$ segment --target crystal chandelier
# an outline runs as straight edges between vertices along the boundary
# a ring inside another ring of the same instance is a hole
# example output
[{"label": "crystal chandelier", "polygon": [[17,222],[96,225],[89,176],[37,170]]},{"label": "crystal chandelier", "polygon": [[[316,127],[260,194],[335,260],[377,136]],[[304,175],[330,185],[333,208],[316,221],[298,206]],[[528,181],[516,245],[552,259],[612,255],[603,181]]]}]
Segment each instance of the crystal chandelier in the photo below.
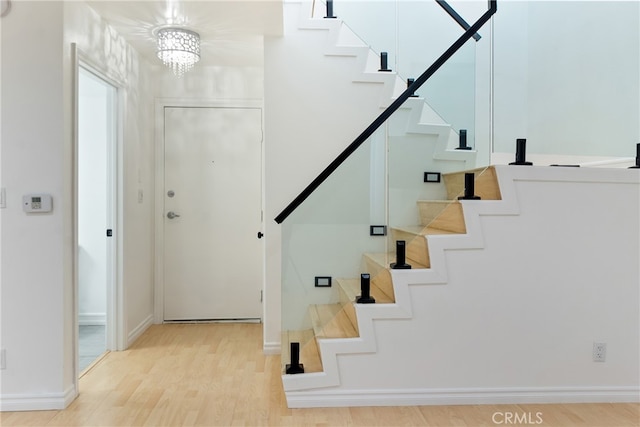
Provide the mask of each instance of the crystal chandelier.
[{"label": "crystal chandelier", "polygon": [[157,36],[157,57],[162,60],[165,65],[172,69],[175,75],[180,77],[186,72],[193,68],[195,64],[200,60],[200,38],[198,33],[188,30],[180,28],[163,28],[158,31]]}]

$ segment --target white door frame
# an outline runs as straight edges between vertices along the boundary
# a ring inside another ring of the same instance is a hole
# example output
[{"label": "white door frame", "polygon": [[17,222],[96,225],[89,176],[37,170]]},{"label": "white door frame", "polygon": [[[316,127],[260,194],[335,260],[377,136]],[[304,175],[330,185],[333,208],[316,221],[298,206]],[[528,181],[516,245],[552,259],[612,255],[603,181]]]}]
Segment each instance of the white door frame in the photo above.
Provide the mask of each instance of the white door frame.
[{"label": "white door frame", "polygon": [[[164,151],[165,144],[164,133],[164,111],[165,107],[189,108],[256,108],[261,110],[262,121],[261,125],[263,137],[261,142],[264,143],[264,112],[262,100],[232,100],[167,98],[157,98],[155,105],[155,220],[155,232],[154,247],[155,251],[154,292],[154,323],[159,324],[164,322],[164,270],[163,266],[164,240]],[[264,150],[261,146],[261,209],[264,213]],[[263,238],[261,258],[263,275],[262,289],[264,293],[264,284],[265,246]],[[264,218],[262,214],[261,229],[264,229]],[[261,319],[264,319],[264,302],[263,304]]]},{"label": "white door frame", "polygon": [[115,140],[110,148],[107,161],[108,185],[112,193],[108,207],[108,218],[112,221],[114,234],[107,249],[107,280],[106,345],[108,350],[124,350],[126,346],[124,326],[123,275],[123,240],[121,234],[123,222],[123,137],[124,99],[123,90],[124,84],[108,76],[106,71],[73,43],[72,48],[73,67],[72,74],[73,106],[73,124],[72,128],[73,150],[73,261],[73,295],[75,370],[76,390],[79,372],[78,347],[78,318],[79,304],[78,300],[79,288],[78,259],[79,255],[78,244],[78,164],[79,134],[78,130],[79,80],[80,67],[85,69],[116,88],[116,131]]}]

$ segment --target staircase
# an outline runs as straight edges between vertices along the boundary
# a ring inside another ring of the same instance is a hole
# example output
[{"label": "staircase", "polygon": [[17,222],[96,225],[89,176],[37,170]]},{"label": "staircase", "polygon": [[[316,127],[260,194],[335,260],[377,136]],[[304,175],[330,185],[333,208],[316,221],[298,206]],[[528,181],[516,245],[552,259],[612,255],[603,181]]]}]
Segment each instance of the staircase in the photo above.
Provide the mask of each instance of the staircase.
[{"label": "staircase", "polygon": [[[392,241],[406,241],[406,262],[414,269],[429,269],[431,265],[428,241],[435,236],[440,236],[466,233],[465,223],[462,205],[458,199],[464,192],[464,173],[473,173],[476,191],[484,200],[500,200],[500,192],[494,167],[489,167],[443,175],[444,181],[449,199],[432,201],[418,200],[416,204],[421,221],[420,225],[411,225],[391,227]],[[309,307],[308,313],[313,329],[298,331],[284,331],[282,337],[282,360],[288,362],[291,358],[289,351],[292,342],[300,343],[300,359],[305,371],[304,375],[323,372],[322,358],[320,349],[331,340],[361,338],[358,319],[358,310],[363,309],[362,305],[355,302],[361,292],[361,281],[356,278],[342,278],[336,280],[339,293],[339,302],[332,304],[314,304]],[[396,255],[393,251],[384,253],[364,253],[362,259],[363,273],[368,273],[371,278],[370,293],[378,306],[397,306],[390,264],[396,262]],[[303,377],[285,376],[284,381],[292,387]]]},{"label": "staircase", "polygon": [[[310,67],[296,68],[296,74],[307,73],[314,84],[301,98],[302,104],[290,103],[295,108],[281,110],[281,116],[298,117],[300,109],[310,116],[301,121],[291,120],[282,123],[277,129],[289,129],[273,137],[286,139],[288,135],[305,135],[305,144],[300,144],[297,137],[288,149],[269,155],[298,159],[296,167],[309,173],[309,178],[297,176],[303,182],[310,182],[318,173],[317,167],[329,164],[351,139],[348,135],[357,135],[406,88],[406,82],[394,72],[378,72],[380,58],[339,19],[323,19],[321,13],[311,14],[311,2],[285,3],[286,43],[278,50],[281,60],[292,57],[298,62],[308,63]],[[391,190],[394,209],[412,213],[412,218],[399,221],[404,224],[419,224],[415,207],[416,199],[432,200],[447,199],[444,183],[423,184],[421,176],[425,171],[452,172],[474,167],[477,154],[475,150],[456,150],[460,135],[426,103],[424,98],[416,97],[408,100],[391,117],[381,135],[375,134],[348,160],[351,164],[364,161],[371,171],[356,166],[357,171],[345,164],[332,179],[335,183],[345,178],[336,176],[342,171],[349,170],[348,182],[355,183],[369,180],[364,174],[376,175],[376,181],[371,181],[371,186],[381,202],[377,207],[383,214],[367,224],[384,223],[385,195],[385,136],[389,140],[388,144],[395,154],[394,161],[405,170],[418,175],[407,187],[405,182],[395,182],[395,188]],[[313,264],[300,265],[285,258],[283,268],[283,305],[288,307],[282,323],[303,323],[302,319],[307,316],[306,325],[311,328],[311,319],[305,309],[308,304],[325,303],[328,299],[326,290],[302,288],[315,275],[330,274],[339,277],[351,277],[364,269],[356,266],[363,252],[383,252],[384,248],[370,248],[385,239],[371,239],[359,247],[346,239],[347,235],[360,232],[349,222],[342,231],[337,226],[320,236],[326,241],[330,233],[339,234],[342,242],[338,259],[349,260],[339,267],[327,257]],[[343,185],[337,189],[325,187],[313,196],[317,200],[324,194],[366,193]],[[329,104],[336,99],[342,100],[335,108],[325,113],[315,109],[315,104]],[[328,203],[324,203],[321,209],[329,213],[335,212],[335,198]],[[292,252],[303,242],[317,237],[312,235],[291,242]],[[330,302],[339,303],[339,293],[335,285]],[[343,210],[363,220],[361,213],[353,214],[351,208],[343,206]],[[375,153],[382,160],[375,164],[371,158]],[[304,211],[314,203],[308,203],[297,212]],[[298,298],[308,300],[303,304],[294,303]],[[326,218],[321,218],[320,223],[331,222]],[[317,248],[325,247],[323,243],[316,243]]]},{"label": "staircase", "polygon": [[[414,185],[413,195],[426,199],[434,199],[430,203],[402,200],[396,201],[396,206],[412,203],[416,212],[444,210],[436,216],[440,219],[433,221],[426,216],[420,223],[390,228],[394,240],[407,240],[408,262],[416,269],[427,269],[430,264],[427,247],[427,236],[464,233],[464,221],[454,227],[454,223],[462,220],[460,206],[458,202],[435,199],[446,198],[456,185],[456,172],[447,177],[446,172],[457,171],[474,167],[477,154],[475,150],[456,150],[460,136],[443,118],[426,103],[424,98],[418,96],[407,100],[389,120],[388,134],[394,145],[411,144],[413,156],[424,160],[418,165],[419,171],[436,170],[445,174],[445,182],[451,180],[451,190],[447,190],[445,184]],[[378,107],[382,110],[389,106],[406,88],[407,82],[394,72],[378,72],[380,58],[339,19],[324,19],[323,2],[303,2],[299,4],[286,4],[287,9],[298,8],[298,26],[286,37],[294,37],[296,32],[307,41],[312,33],[314,38],[321,37],[325,39],[322,55],[329,61],[350,62],[354,68],[350,78],[354,86],[361,88],[365,86],[379,93]],[[307,330],[285,330],[281,337],[283,366],[290,361],[290,342],[300,342],[300,359],[304,366],[305,374],[289,379],[285,378],[285,382],[317,377],[318,384],[326,384],[323,374],[327,372],[327,363],[334,363],[330,357],[321,358],[322,348],[333,342],[344,340],[358,341],[362,336],[362,328],[358,326],[358,306],[352,303],[360,292],[360,280],[355,278],[343,278],[333,281],[337,295],[332,304],[312,304],[308,307],[306,324],[311,326]],[[378,306],[397,307],[389,264],[396,261],[393,252],[363,253],[361,271],[371,274],[371,293]]]},{"label": "staircase", "polygon": [[[444,174],[449,200],[417,202],[422,224],[392,228],[393,239],[405,239],[410,270],[389,270],[394,253],[363,253],[362,270],[371,274],[374,304],[355,304],[359,282],[358,278],[336,279],[340,294],[339,303],[308,307],[313,329],[283,333],[283,343],[300,342],[305,373],[282,377],[289,407],[588,402],[636,402],[640,340],[637,326],[640,273],[637,268],[639,256],[640,178],[634,170],[500,166],[475,171],[475,191],[483,200],[457,200],[464,173]],[[593,363],[590,350],[594,341],[609,343],[611,363]],[[288,363],[288,354],[283,350],[283,363]]]},{"label": "staircase", "polygon": [[[400,181],[386,182],[388,221],[378,222],[373,203],[376,186],[372,144],[351,155],[347,170],[355,172],[346,179],[341,168],[303,203],[282,229],[283,256],[282,365],[297,357],[289,354],[290,343],[299,343],[299,357],[305,373],[283,374],[282,380],[289,407],[614,401],[636,401],[639,390],[637,382],[640,341],[637,327],[639,271],[638,218],[640,179],[631,171],[596,171],[583,168],[495,167],[473,170],[477,200],[457,200],[463,190],[464,173],[452,173],[441,160],[459,162],[451,169],[474,168],[475,153],[453,150],[458,135],[420,99],[409,98],[388,121],[385,135],[396,145],[408,144],[407,156],[398,161]],[[325,56],[332,61],[354,60],[358,66],[352,84],[382,84],[380,107],[387,105],[405,84],[394,75],[372,70],[377,58],[337,20],[314,18],[304,11],[298,31],[328,31]],[[616,347],[616,359],[608,366],[591,363],[591,346],[596,340]],[[404,188],[428,162],[427,170],[442,172],[443,184]],[[361,291],[355,267],[360,257],[360,272],[370,275],[373,304],[354,303]],[[392,248],[397,240],[406,242],[406,261],[412,269],[389,269],[397,258]],[[388,248],[379,237],[363,235],[365,226],[389,224]],[[338,277],[329,288],[314,288],[310,279],[332,272]],[[414,214],[404,214],[412,206]]]}]

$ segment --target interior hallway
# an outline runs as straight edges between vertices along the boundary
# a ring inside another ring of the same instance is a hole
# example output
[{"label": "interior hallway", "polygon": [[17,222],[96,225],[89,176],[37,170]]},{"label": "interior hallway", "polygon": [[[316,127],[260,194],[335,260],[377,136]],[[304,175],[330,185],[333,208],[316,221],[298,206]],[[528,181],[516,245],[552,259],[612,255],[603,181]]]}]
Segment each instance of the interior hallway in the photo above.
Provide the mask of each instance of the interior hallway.
[{"label": "interior hallway", "polygon": [[640,426],[640,404],[502,405],[288,409],[280,382],[280,356],[264,356],[262,350],[262,324],[170,324],[151,326],[128,351],[109,353],[80,378],[80,395],[65,411],[7,412],[0,414],[0,424],[5,427],[12,426],[253,426],[344,426],[481,426],[505,425],[505,413],[531,414],[531,420],[535,425],[539,411],[543,426]]},{"label": "interior hallway", "polygon": [[106,350],[106,340],[105,331],[106,327],[103,325],[80,325],[79,328],[78,344],[79,352],[79,370],[81,374],[86,369],[95,361],[103,355]]}]

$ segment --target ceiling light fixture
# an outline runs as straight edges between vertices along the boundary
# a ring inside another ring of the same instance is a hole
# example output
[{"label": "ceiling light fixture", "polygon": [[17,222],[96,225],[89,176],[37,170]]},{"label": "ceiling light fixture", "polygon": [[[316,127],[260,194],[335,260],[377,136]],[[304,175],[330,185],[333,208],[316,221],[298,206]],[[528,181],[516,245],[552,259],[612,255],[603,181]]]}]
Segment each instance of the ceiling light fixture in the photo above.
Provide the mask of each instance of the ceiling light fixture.
[{"label": "ceiling light fixture", "polygon": [[200,60],[200,37],[198,33],[188,30],[180,28],[161,28],[157,34],[157,57],[162,60],[165,65],[172,69],[175,75],[180,77],[186,72],[192,69],[196,63]]}]

